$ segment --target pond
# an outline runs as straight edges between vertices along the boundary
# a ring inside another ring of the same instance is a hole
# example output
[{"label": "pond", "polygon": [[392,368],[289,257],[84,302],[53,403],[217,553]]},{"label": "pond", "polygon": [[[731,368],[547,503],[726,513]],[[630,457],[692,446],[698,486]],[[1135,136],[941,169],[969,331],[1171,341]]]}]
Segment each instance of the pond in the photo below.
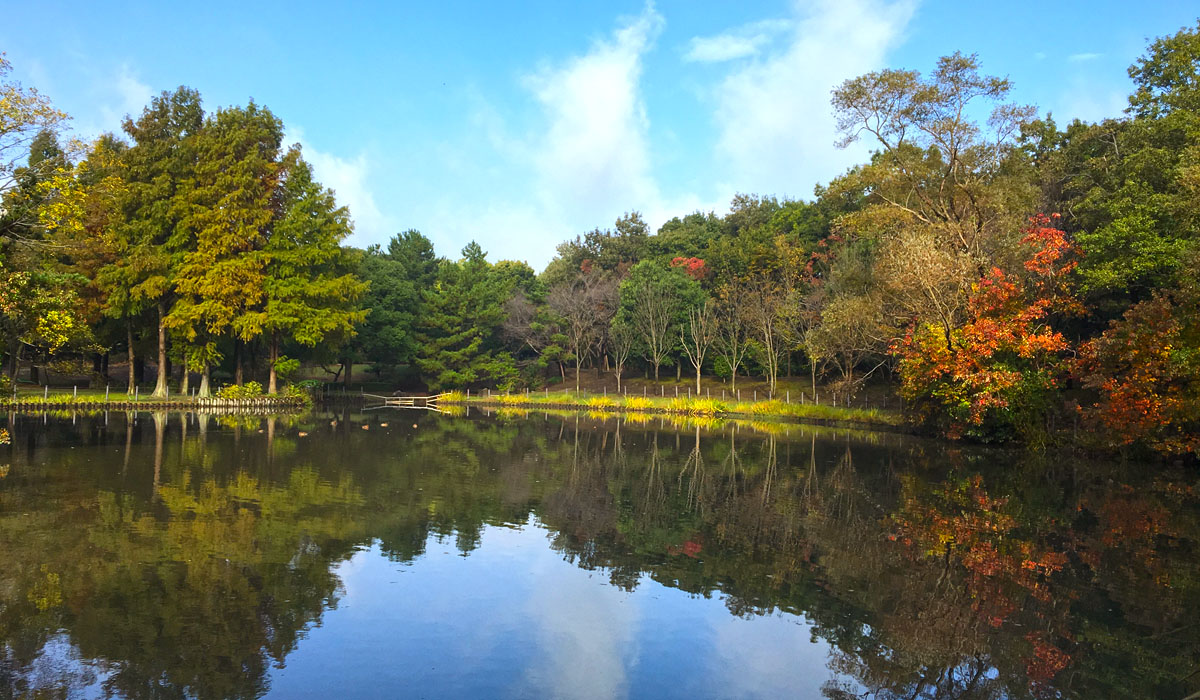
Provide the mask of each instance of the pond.
[{"label": "pond", "polygon": [[1169,698],[1179,700],[1200,689],[1200,489],[1195,471],[967,448],[897,435],[776,424],[530,413],[451,415],[397,410],[266,419],[182,414],[8,415],[12,443],[0,449],[0,697],[342,698],[421,697]]}]

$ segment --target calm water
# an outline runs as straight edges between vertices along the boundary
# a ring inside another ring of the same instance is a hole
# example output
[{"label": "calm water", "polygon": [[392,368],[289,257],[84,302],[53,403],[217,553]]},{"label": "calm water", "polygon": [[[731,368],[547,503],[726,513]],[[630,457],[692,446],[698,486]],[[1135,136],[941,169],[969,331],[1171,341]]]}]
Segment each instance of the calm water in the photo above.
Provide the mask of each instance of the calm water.
[{"label": "calm water", "polygon": [[1142,465],[1033,460],[1019,453],[963,450],[897,436],[749,424],[701,424],[540,415],[452,416],[410,411],[280,419],[199,419],[194,416],[7,417],[14,444],[0,447],[0,697],[240,698],[413,697],[1182,698],[1200,689],[1200,482],[1194,472],[1152,472]]}]

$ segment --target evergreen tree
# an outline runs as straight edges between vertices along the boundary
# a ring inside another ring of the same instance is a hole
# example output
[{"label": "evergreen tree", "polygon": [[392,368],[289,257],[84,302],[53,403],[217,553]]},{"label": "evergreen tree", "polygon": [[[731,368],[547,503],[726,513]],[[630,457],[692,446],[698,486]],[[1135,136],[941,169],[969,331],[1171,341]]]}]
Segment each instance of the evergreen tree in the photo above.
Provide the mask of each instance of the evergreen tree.
[{"label": "evergreen tree", "polygon": [[442,262],[434,287],[425,291],[425,315],[420,321],[418,365],[434,389],[468,387],[490,381],[504,387],[511,384],[517,373],[513,359],[499,344],[499,331],[506,316],[504,305],[512,293],[512,277],[498,275],[479,245],[473,241],[463,249],[463,259],[456,262]]}]

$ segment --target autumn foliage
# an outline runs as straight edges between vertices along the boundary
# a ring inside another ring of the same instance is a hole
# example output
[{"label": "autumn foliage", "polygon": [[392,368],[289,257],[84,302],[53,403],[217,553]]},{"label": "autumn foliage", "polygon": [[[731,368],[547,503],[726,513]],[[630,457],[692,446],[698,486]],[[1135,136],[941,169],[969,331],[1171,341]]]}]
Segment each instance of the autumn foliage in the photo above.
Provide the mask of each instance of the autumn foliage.
[{"label": "autumn foliage", "polygon": [[1040,215],[1031,220],[1022,242],[1030,252],[1021,275],[1010,275],[995,266],[972,286],[965,324],[949,333],[932,324],[915,325],[892,349],[899,358],[901,392],[915,420],[955,438],[1002,439],[1019,435],[1028,439],[1041,432],[1042,417],[1064,375],[1063,355],[1069,345],[1065,337],[1050,324],[1054,315],[1077,310],[1068,293],[1069,274],[1075,265],[1073,250],[1063,231],[1050,225],[1053,219]]},{"label": "autumn foliage", "polygon": [[670,266],[680,268],[693,279],[699,281],[704,279],[707,275],[708,271],[704,260],[696,257],[675,257],[670,261]]},{"label": "autumn foliage", "polygon": [[1085,344],[1081,349],[1078,371],[1084,385],[1099,392],[1098,402],[1082,411],[1099,429],[1095,431],[1117,445],[1143,444],[1165,455],[1200,455],[1200,295],[1186,288],[1171,294],[1161,293],[1132,307],[1102,335]]}]

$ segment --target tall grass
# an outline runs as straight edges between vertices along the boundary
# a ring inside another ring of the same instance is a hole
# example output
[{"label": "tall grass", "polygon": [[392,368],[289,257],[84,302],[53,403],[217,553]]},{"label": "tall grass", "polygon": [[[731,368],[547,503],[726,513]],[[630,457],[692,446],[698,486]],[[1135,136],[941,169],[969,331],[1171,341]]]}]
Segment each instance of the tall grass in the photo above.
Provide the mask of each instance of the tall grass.
[{"label": "tall grass", "polygon": [[716,399],[695,397],[599,396],[585,397],[569,393],[543,394],[499,394],[488,397],[466,396],[459,392],[449,392],[441,401],[448,404],[470,402],[497,403],[505,407],[531,406],[540,404],[571,405],[589,409],[595,412],[617,410],[641,414],[654,413],[711,418],[723,416],[746,415],[758,418],[789,418],[867,423],[872,424],[899,425],[902,421],[898,414],[877,409],[846,408],[826,405],[789,403],[776,399],[728,402]]}]

